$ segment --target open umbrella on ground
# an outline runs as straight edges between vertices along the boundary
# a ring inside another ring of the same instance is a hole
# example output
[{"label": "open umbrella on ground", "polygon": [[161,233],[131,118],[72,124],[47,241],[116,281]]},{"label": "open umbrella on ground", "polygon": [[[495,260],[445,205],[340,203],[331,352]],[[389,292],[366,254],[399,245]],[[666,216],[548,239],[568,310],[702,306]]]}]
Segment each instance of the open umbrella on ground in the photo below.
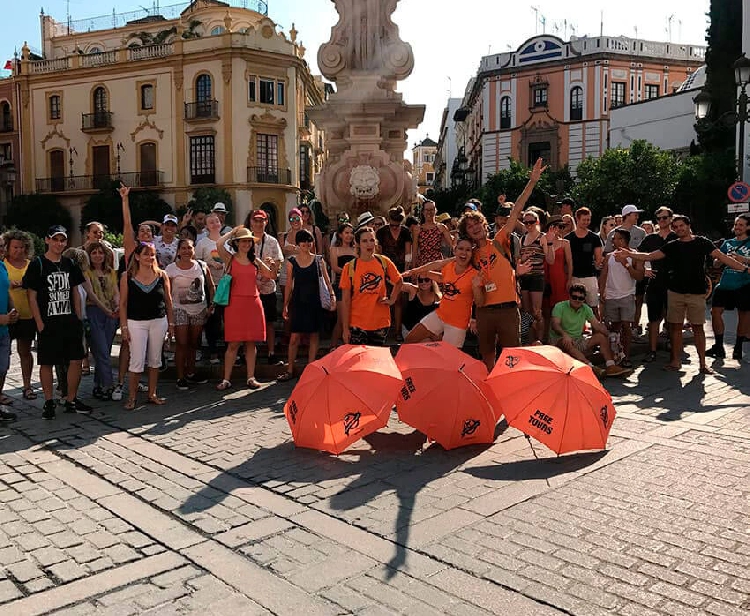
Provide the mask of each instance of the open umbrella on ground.
[{"label": "open umbrella on ground", "polygon": [[488,371],[483,363],[465,354],[452,345],[442,342],[402,345],[395,360],[405,380],[397,404],[399,418],[405,423],[415,428],[446,449],[451,449],[467,445],[493,442],[497,419],[500,414],[498,402],[484,382]]},{"label": "open umbrella on ground", "polygon": [[403,384],[403,379],[388,348],[344,345],[306,367],[284,408],[295,444],[300,447],[322,450],[339,454],[354,442],[386,425],[393,405]]},{"label": "open umbrella on ground", "polygon": [[552,346],[505,348],[486,382],[501,402],[508,424],[541,442],[558,454],[574,451],[605,449],[615,412],[611,397],[589,367]]}]

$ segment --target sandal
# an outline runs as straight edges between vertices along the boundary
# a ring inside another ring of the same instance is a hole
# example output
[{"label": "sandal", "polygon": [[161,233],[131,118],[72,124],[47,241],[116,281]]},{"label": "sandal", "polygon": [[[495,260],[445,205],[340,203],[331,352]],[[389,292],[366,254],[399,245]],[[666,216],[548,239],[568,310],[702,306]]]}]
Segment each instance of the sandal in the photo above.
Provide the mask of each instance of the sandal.
[{"label": "sandal", "polygon": [[131,398],[133,399],[128,399],[124,406],[125,411],[126,410],[134,410],[136,405],[136,401],[135,398]]},{"label": "sandal", "polygon": [[668,365],[663,366],[662,370],[669,372],[681,372],[682,370],[681,366],[675,366],[671,364],[666,364]]},{"label": "sandal", "polygon": [[0,395],[0,405],[12,405],[14,401],[14,400],[9,397],[5,395]]},{"label": "sandal", "polygon": [[632,363],[629,359],[625,359],[620,362],[620,366],[629,369],[634,367]]},{"label": "sandal", "polygon": [[251,378],[246,381],[246,383],[247,387],[253,390],[258,390],[261,386],[259,382],[254,379],[256,378]]},{"label": "sandal", "polygon": [[216,386],[216,390],[223,391],[231,388],[232,386],[231,382],[225,379],[224,379]]},{"label": "sandal", "polygon": [[23,398],[26,400],[33,400],[37,399],[37,393],[30,387],[23,390]]},{"label": "sandal", "polygon": [[288,372],[285,372],[276,378],[277,382],[285,382],[289,381],[293,379],[293,374]]},{"label": "sandal", "polygon": [[159,406],[167,404],[166,403],[166,399],[155,395],[148,397],[147,403],[150,404]]}]

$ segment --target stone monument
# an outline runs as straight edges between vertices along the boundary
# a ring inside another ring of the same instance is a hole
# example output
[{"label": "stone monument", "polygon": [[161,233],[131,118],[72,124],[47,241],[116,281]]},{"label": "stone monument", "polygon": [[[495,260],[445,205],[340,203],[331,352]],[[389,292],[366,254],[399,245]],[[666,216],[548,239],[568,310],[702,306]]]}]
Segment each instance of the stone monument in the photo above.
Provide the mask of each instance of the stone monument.
[{"label": "stone monument", "polygon": [[402,205],[408,210],[415,196],[410,164],[403,159],[407,145],[407,130],[418,126],[424,118],[425,105],[405,105],[401,94],[396,91],[396,83],[412,74],[414,62],[411,46],[400,39],[398,29],[391,18],[399,0],[333,0],[340,20],[332,29],[330,40],[319,48],[318,63],[323,76],[336,83],[337,91],[322,105],[309,109],[308,115],[316,125],[326,131],[327,160],[316,183],[316,195],[330,216],[340,210],[349,212],[353,217],[366,210],[383,215],[393,205]]}]

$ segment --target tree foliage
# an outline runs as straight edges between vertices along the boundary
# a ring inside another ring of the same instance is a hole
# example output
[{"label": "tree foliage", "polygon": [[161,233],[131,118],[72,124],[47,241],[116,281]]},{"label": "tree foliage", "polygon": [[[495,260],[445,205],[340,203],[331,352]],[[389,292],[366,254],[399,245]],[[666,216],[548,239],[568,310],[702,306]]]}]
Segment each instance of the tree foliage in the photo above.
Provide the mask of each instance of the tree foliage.
[{"label": "tree foliage", "polygon": [[709,12],[709,26],[707,30],[706,75],[706,89],[711,95],[711,108],[708,118],[710,128],[699,133],[700,144],[707,152],[721,152],[734,148],[735,134],[734,128],[715,121],[723,114],[734,110],[736,90],[733,65],[742,52],[742,27],[743,19],[742,0],[711,0]]},{"label": "tree foliage", "polygon": [[[201,187],[194,192],[192,199],[187,203],[187,208],[196,211],[210,212],[218,201],[225,204],[228,212],[232,212],[232,198],[229,192],[224,189],[215,187]],[[226,219],[229,220],[229,214]]]},{"label": "tree foliage", "polygon": [[70,230],[73,222],[69,211],[59,203],[56,197],[52,195],[44,195],[33,194],[16,196],[9,207],[5,222],[8,227],[14,227],[31,233],[42,238],[46,236],[47,231],[51,225],[61,225]]},{"label": "tree foliage", "polygon": [[[115,233],[121,233],[123,229],[123,224],[121,200],[117,190],[120,182],[114,182],[109,186],[92,195],[82,209],[82,225],[94,221],[102,222],[106,228]],[[161,221],[166,213],[172,213],[172,207],[158,195],[155,191],[131,191],[129,200],[132,220],[135,225],[144,220],[154,220]]]},{"label": "tree foliage", "polygon": [[617,149],[607,150],[599,159],[587,158],[577,167],[577,181],[573,191],[576,201],[592,209],[595,218],[617,212],[623,205],[632,203],[651,213],[660,206],[671,204],[679,177],[680,163],[672,153],[663,151],[644,141],[634,141],[629,149]]}]

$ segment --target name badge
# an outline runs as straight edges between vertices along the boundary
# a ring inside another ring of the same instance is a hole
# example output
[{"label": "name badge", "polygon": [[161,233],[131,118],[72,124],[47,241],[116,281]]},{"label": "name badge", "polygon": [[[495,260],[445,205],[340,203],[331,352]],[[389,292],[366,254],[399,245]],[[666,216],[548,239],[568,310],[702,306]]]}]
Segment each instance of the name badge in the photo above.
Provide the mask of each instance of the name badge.
[{"label": "name badge", "polygon": [[485,291],[489,293],[493,292],[497,290],[497,286],[494,282],[490,282],[485,285]]}]

